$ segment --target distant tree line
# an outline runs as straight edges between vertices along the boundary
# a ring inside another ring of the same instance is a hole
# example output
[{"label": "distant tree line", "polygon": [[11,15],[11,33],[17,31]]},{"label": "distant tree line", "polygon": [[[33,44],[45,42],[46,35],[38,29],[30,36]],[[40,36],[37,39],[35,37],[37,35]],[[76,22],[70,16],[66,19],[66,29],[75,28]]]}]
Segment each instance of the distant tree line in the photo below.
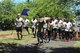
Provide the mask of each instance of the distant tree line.
[{"label": "distant tree line", "polygon": [[5,30],[14,28],[14,21],[16,17],[17,13],[22,13],[23,9],[29,9],[28,16],[21,15],[23,16],[21,17],[27,17],[25,18],[32,19],[34,17],[43,17],[44,15],[52,17],[57,17],[68,18],[72,19],[70,18],[75,18],[77,13],[78,15],[80,12],[80,10],[79,10],[75,13],[74,14],[70,8],[73,6],[76,6],[80,4],[80,1],[78,0],[33,0],[33,2],[32,2],[28,0],[29,1],[25,0],[27,1],[23,3],[17,3],[17,4],[12,2],[12,0],[2,0],[4,1],[0,2],[0,28],[4,30],[7,29]]}]

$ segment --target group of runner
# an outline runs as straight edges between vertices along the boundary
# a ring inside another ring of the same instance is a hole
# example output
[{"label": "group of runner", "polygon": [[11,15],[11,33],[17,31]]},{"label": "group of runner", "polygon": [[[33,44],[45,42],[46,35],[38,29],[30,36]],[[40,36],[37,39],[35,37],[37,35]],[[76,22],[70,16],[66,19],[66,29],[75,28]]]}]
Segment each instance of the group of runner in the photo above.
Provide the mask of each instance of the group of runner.
[{"label": "group of runner", "polygon": [[[51,17],[47,17],[45,16],[41,18],[36,18],[34,17],[30,22],[27,18],[25,19],[24,19],[20,17],[22,15],[18,14],[17,16],[15,26],[16,24],[16,28],[18,39],[22,39],[23,35],[22,34],[22,28],[25,28],[27,31],[29,35],[30,33],[28,29],[30,27],[28,27],[30,23],[32,27],[31,27],[33,35],[35,36],[33,37],[37,37],[38,43],[47,42],[47,43],[50,42],[51,39],[56,40],[57,38],[61,40],[70,41],[70,39],[72,39],[76,36],[74,35],[75,33],[75,29],[74,31],[75,24],[73,20],[71,19],[62,18],[54,17],[56,18],[53,17],[49,18]],[[19,36],[20,34],[21,36],[22,37]]]}]

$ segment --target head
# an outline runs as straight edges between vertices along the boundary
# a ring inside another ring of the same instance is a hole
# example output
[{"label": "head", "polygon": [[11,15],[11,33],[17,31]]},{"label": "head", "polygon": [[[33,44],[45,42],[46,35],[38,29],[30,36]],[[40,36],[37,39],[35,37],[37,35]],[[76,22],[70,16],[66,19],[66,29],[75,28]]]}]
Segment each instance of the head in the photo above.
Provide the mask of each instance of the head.
[{"label": "head", "polygon": [[63,19],[64,22],[66,22],[66,19]]},{"label": "head", "polygon": [[52,21],[54,21],[55,18],[53,16],[52,20],[53,19]]},{"label": "head", "polygon": [[35,20],[35,17],[33,17],[33,20]]},{"label": "head", "polygon": [[40,17],[38,21],[41,22],[44,20],[41,18]]},{"label": "head", "polygon": [[48,16],[44,15],[44,18]]},{"label": "head", "polygon": [[68,22],[71,22],[70,18],[69,20],[68,18]]},{"label": "head", "polygon": [[67,18],[66,20],[67,24],[69,21]]},{"label": "head", "polygon": [[71,18],[70,22],[74,22]]},{"label": "head", "polygon": [[60,19],[57,17],[55,17],[55,19]]},{"label": "head", "polygon": [[19,17],[21,16],[18,12],[17,17],[17,18],[21,18]]},{"label": "head", "polygon": [[25,21],[27,18],[24,18]]},{"label": "head", "polygon": [[62,19],[61,18],[57,18],[58,21]]},{"label": "head", "polygon": [[53,18],[50,18],[50,22],[54,21],[53,20]]}]

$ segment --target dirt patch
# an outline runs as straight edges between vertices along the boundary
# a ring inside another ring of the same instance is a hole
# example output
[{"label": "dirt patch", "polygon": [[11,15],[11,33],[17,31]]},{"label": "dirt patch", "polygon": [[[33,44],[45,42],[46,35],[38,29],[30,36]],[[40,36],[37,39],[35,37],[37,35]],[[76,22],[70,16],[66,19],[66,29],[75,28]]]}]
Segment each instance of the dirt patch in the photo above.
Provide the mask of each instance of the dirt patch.
[{"label": "dirt patch", "polygon": [[4,38],[5,37],[10,36],[10,34],[0,34],[0,38]]},{"label": "dirt patch", "polygon": [[14,34],[16,33],[12,34],[0,34],[0,38],[5,38],[10,37],[17,34]]}]

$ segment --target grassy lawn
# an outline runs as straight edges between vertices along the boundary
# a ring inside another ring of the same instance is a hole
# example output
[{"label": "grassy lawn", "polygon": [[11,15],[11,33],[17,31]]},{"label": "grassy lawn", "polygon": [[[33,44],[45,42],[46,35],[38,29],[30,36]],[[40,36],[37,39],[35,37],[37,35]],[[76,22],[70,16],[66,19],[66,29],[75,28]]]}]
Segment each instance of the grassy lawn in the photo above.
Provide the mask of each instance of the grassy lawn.
[{"label": "grassy lawn", "polygon": [[12,32],[15,33],[17,32],[15,30],[11,31],[13,30],[8,30],[6,31],[0,31],[0,34],[11,34]]},{"label": "grassy lawn", "polygon": [[80,41],[76,41],[75,45],[73,46],[78,47],[80,48]]},{"label": "grassy lawn", "polygon": [[24,36],[22,40],[17,40],[16,32],[17,31],[13,30],[13,34],[11,36],[12,30],[8,31],[10,30],[7,31],[0,31],[0,34],[9,34],[9,36],[8,37],[0,38],[0,43],[15,43],[19,44],[24,45],[31,42],[36,40],[36,38],[33,38],[33,35],[28,35],[26,31],[24,31]]}]

